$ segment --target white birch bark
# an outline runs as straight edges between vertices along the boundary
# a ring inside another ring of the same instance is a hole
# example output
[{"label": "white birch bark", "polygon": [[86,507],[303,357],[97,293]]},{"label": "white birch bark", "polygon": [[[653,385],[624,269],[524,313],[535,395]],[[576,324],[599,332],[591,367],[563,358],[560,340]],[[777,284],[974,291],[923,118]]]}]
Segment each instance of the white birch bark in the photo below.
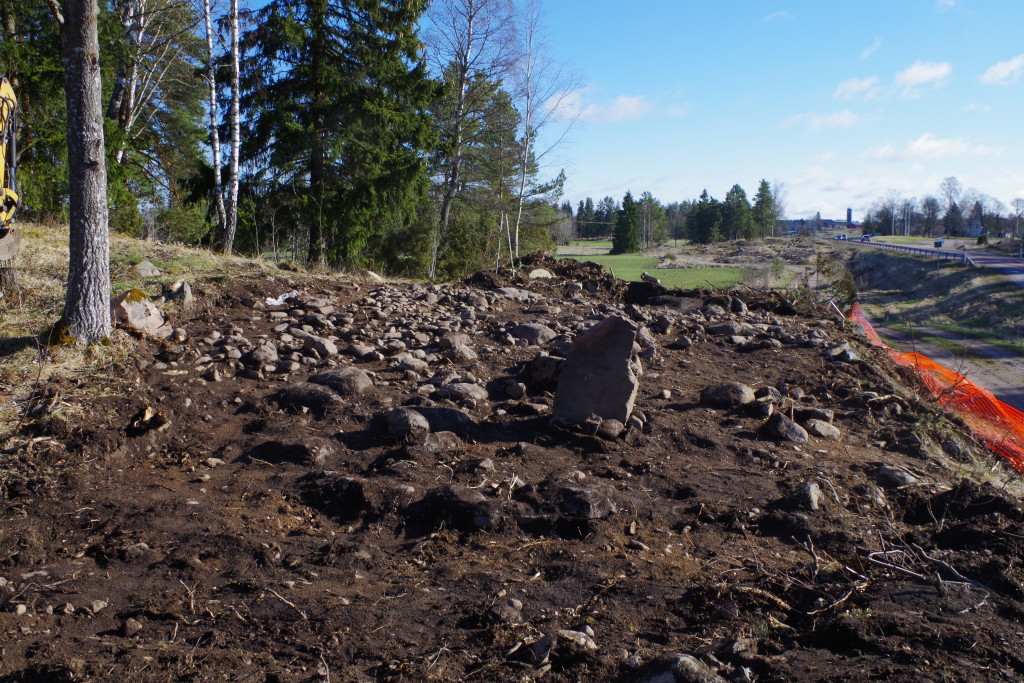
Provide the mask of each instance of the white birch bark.
[{"label": "white birch bark", "polygon": [[229,16],[231,39],[230,59],[231,63],[231,103],[229,117],[229,122],[231,133],[229,171],[226,212],[226,226],[224,240],[224,251],[228,253],[232,252],[237,229],[239,181],[240,118],[239,109],[240,91],[239,23],[238,0],[231,0]]},{"label": "white birch bark", "polygon": [[216,77],[216,58],[212,17],[212,5],[211,0],[203,0],[203,13],[205,26],[207,50],[207,77],[210,101],[209,110],[209,126],[212,155],[212,164],[214,187],[214,199],[217,217],[217,225],[216,234],[225,235],[226,219],[224,197],[222,185],[221,166],[221,148],[219,134],[220,113],[217,94]]}]

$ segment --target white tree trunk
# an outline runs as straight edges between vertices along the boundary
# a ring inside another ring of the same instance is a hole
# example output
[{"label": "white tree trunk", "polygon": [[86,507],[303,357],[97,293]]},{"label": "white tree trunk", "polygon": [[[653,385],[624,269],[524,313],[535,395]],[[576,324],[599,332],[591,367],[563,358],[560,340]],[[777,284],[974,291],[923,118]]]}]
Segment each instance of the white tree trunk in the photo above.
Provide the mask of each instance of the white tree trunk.
[{"label": "white tree trunk", "polygon": [[70,212],[69,268],[64,318],[69,334],[77,340],[92,342],[108,337],[111,331],[110,297],[109,239],[103,118],[97,25],[99,12],[97,0],[66,0],[64,6],[63,55],[66,93]]},{"label": "white tree trunk", "polygon": [[239,183],[240,116],[239,111],[240,87],[239,78],[239,25],[238,0],[231,0],[229,17],[231,36],[231,103],[229,121],[231,132],[231,143],[226,214],[226,227],[224,241],[224,250],[227,254],[232,251],[237,228]]},{"label": "white tree trunk", "polygon": [[209,125],[212,155],[212,163],[214,186],[214,198],[217,216],[217,224],[216,235],[225,235],[226,220],[224,197],[223,193],[221,171],[221,151],[219,135],[219,127],[220,115],[217,95],[216,76],[216,57],[213,34],[212,10],[211,0],[203,0],[203,7],[207,47],[207,77],[210,101],[209,114]]}]

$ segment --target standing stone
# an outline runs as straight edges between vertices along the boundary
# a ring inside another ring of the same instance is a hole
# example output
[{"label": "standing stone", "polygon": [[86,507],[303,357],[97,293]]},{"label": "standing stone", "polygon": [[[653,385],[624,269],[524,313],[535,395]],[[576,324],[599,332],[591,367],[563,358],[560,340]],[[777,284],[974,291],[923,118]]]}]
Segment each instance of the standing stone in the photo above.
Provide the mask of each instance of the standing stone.
[{"label": "standing stone", "polygon": [[616,316],[607,318],[577,337],[560,375],[552,414],[554,418],[583,424],[594,413],[604,419],[613,419],[625,424],[632,411],[640,381],[630,365],[637,325],[622,317]]}]

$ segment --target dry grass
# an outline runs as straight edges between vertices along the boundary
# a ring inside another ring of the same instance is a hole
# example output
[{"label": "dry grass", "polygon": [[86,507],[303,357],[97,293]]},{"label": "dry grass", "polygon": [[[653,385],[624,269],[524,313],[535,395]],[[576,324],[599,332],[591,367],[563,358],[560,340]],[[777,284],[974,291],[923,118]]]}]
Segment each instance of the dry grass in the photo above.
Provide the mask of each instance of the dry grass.
[{"label": "dry grass", "polygon": [[[68,257],[68,230],[66,226],[47,226],[22,223],[22,248],[17,260],[18,288],[0,300],[0,449],[38,398],[37,385],[55,378],[67,379],[65,395],[54,402],[56,415],[72,420],[81,415],[84,400],[99,393],[125,390],[117,366],[133,361],[139,340],[122,331],[115,331],[108,343],[85,346],[45,346],[49,330],[63,313]],[[273,264],[215,254],[207,250],[149,242],[114,234],[111,238],[111,273],[113,294],[136,286],[155,296],[160,293],[161,285],[184,279],[194,285],[206,281],[221,281],[243,274],[279,272]],[[159,277],[144,280],[132,274],[131,266],[147,258],[163,272]]]}]

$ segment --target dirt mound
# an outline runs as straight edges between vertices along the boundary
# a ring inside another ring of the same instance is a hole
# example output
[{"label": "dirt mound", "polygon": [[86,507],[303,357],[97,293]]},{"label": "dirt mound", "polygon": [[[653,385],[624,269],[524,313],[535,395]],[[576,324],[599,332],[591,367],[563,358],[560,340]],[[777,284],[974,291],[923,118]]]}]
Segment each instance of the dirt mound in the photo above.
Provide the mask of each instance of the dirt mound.
[{"label": "dirt mound", "polygon": [[[1018,501],[1003,490],[965,480],[949,460],[989,457],[897,380],[883,353],[863,346],[828,316],[801,316],[776,295],[666,291],[648,283],[621,283],[593,265],[536,255],[515,272],[483,273],[451,286],[241,277],[201,292],[184,341],[144,344],[134,363],[108,369],[125,387],[118,395],[88,395],[88,386],[43,386],[17,447],[0,453],[0,649],[0,681],[71,680],[195,681],[546,680],[655,681],[685,670],[689,680],[921,680],[934,671],[954,680],[1019,680],[1024,664],[1014,638],[1024,611],[1024,521]],[[561,362],[578,334],[613,314],[635,323],[641,385],[629,423],[550,424]],[[61,402],[88,399],[89,418],[73,425],[58,418]],[[701,401],[702,391],[722,383],[744,384],[722,404]],[[787,425],[785,433],[766,430],[770,416]]]}]

